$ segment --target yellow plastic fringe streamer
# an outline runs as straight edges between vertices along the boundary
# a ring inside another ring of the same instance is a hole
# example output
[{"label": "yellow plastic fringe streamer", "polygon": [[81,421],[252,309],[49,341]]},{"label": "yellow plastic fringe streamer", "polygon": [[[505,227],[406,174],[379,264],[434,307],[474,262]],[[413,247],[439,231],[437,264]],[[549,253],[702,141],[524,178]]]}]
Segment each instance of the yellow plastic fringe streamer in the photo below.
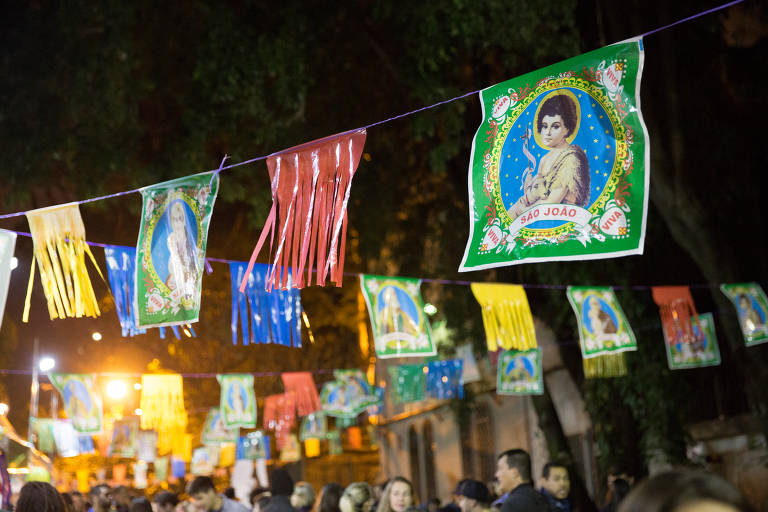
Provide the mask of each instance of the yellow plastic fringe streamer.
[{"label": "yellow plastic fringe streamer", "polygon": [[140,407],[142,411],[141,420],[141,428],[147,430],[156,430],[158,434],[158,454],[187,452],[185,436],[187,423],[187,414],[184,406],[182,380],[181,374],[143,374],[142,379],[142,390],[140,402]]},{"label": "yellow plastic fringe streamer", "polygon": [[31,268],[23,315],[23,322],[28,322],[31,296],[34,281],[35,263],[37,263],[51,319],[63,318],[98,317],[100,313],[97,300],[85,264],[86,253],[103,280],[103,275],[94,257],[85,241],[85,229],[77,204],[69,204],[30,211],[26,213],[34,245],[34,257]]},{"label": "yellow plastic fringe streamer", "polygon": [[617,377],[627,375],[627,370],[625,353],[621,353],[606,355],[583,359],[583,367],[585,378],[596,378]]},{"label": "yellow plastic fringe streamer", "polygon": [[533,321],[526,294],[522,286],[493,283],[472,283],[471,288],[482,309],[482,316],[486,334],[488,350],[494,352],[500,347],[506,350],[525,350],[537,347]]}]

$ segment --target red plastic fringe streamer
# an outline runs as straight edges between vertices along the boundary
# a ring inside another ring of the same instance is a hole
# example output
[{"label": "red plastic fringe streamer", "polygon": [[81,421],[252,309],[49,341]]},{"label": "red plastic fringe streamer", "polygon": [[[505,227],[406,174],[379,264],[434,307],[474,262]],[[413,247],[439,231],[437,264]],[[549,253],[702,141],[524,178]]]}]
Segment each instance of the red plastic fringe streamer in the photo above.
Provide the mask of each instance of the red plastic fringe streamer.
[{"label": "red plastic fringe streamer", "polygon": [[292,394],[295,400],[298,416],[306,416],[321,409],[321,406],[315,383],[310,372],[292,372],[290,373],[282,373],[282,378],[286,394]]},{"label": "red plastic fringe streamer", "polygon": [[698,316],[689,288],[685,286],[679,287],[652,287],[653,299],[659,307],[662,324],[667,342],[671,344],[676,344],[681,342],[688,343],[695,341],[695,336],[692,324],[694,317]]},{"label": "red plastic fringe streamer", "polygon": [[[253,252],[240,287],[240,293],[244,292],[252,268],[269,232],[270,236],[270,255],[273,265],[266,281],[266,289],[302,288],[310,284],[316,256],[316,284],[322,286],[328,278],[338,286],[342,285],[343,270],[347,224],[347,208],[351,187],[351,182],[364,147],[367,130],[359,129],[304,144],[273,155],[267,159],[273,204],[267,220]],[[273,254],[273,246],[276,231],[278,236],[277,246]]]},{"label": "red plastic fringe streamer", "polygon": [[263,425],[265,429],[274,430],[278,449],[282,449],[289,437],[294,424],[296,407],[293,395],[286,393],[273,395],[265,397]]}]

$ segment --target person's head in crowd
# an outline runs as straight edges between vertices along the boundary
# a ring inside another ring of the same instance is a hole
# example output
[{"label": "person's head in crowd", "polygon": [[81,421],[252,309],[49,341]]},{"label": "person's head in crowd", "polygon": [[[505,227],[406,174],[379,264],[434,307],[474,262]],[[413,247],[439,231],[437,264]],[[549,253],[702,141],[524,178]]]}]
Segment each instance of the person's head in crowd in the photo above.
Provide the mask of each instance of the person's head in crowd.
[{"label": "person's head in crowd", "polygon": [[249,495],[249,501],[253,507],[262,496],[270,496],[271,494],[270,490],[266,488],[262,487],[256,487],[252,489]]},{"label": "person's head in crowd", "polygon": [[498,484],[500,494],[505,494],[511,491],[520,485],[531,483],[531,460],[529,454],[525,451],[521,449],[512,449],[504,452],[498,456],[495,477]]},{"label": "person's head in crowd", "polygon": [[46,482],[32,481],[25,484],[21,489],[16,507],[16,512],[66,512],[67,510],[65,503],[62,497],[52,485]]},{"label": "person's head in crowd", "polygon": [[734,486],[722,478],[713,474],[701,471],[681,470],[660,473],[649,478],[633,489],[619,506],[619,512],[751,512],[752,508],[747,501]]},{"label": "person's head in crowd", "polygon": [[130,504],[129,512],[153,512],[152,506],[150,502],[147,498],[143,497],[139,497],[133,499]]},{"label": "person's head in crowd", "polygon": [[235,491],[236,490],[232,487],[228,487],[224,490],[223,494],[225,497],[231,500],[236,500]]},{"label": "person's head in crowd", "polygon": [[313,507],[313,512],[339,512],[340,508],[339,502],[344,491],[344,489],[339,483],[329,483],[322,487]]},{"label": "person's head in crowd", "polygon": [[478,512],[488,508],[490,501],[490,493],[486,485],[479,481],[469,479],[464,481],[461,486],[457,490],[458,500],[458,504],[462,512]]},{"label": "person's head in crowd", "polygon": [[129,488],[123,485],[121,485],[114,488],[111,493],[111,498],[115,505],[122,508],[126,508],[126,509],[130,506],[132,499]]},{"label": "person's head in crowd", "polygon": [[272,496],[292,496],[294,489],[294,481],[288,472],[285,469],[277,468],[272,471],[271,488]]},{"label": "person's head in crowd", "polygon": [[416,504],[417,501],[413,487],[410,481],[403,477],[397,476],[390,480],[383,492],[377,511],[378,512],[404,512],[406,508]]},{"label": "person's head in crowd", "polygon": [[266,508],[269,504],[271,500],[271,495],[262,494],[257,500],[253,507],[253,512],[264,512]]},{"label": "person's head in crowd", "polygon": [[369,512],[373,501],[373,491],[369,484],[362,482],[355,482],[346,487],[340,499],[340,508],[341,512]]},{"label": "person's head in crowd", "polygon": [[618,466],[610,466],[607,473],[606,482],[609,490],[613,481],[619,478],[623,479],[629,483],[630,487],[634,484],[634,478],[631,474],[626,468]]},{"label": "person's head in crowd", "polygon": [[198,510],[205,511],[213,511],[222,509],[223,498],[217,493],[213,482],[211,478],[206,476],[198,476],[188,485],[187,493]]},{"label": "person's head in crowd", "polygon": [[103,512],[109,510],[111,506],[111,501],[110,494],[111,488],[105,484],[98,484],[90,489],[89,496],[90,494],[90,501],[94,512]]},{"label": "person's head in crowd", "polygon": [[64,502],[66,511],[70,511],[73,510],[73,501],[71,496],[70,493],[66,492],[64,493],[60,493],[61,497]]},{"label": "person's head in crowd", "polygon": [[380,501],[387,486],[389,482],[389,480],[384,480],[384,481],[378,484],[373,488],[374,492],[374,498],[376,502]]},{"label": "person's head in crowd", "polygon": [[607,508],[612,512],[617,511],[619,506],[626,496],[627,496],[631,489],[630,483],[621,478],[617,478],[611,483],[610,492],[610,500]]},{"label": "person's head in crowd", "polygon": [[570,492],[570,479],[567,467],[563,464],[556,462],[549,462],[543,467],[542,474],[542,490],[557,500],[565,500],[568,496]]},{"label": "person's head in crowd", "polygon": [[179,503],[178,497],[174,492],[164,491],[159,493],[155,496],[153,501],[156,505],[157,509],[157,512],[173,512]]},{"label": "person's head in crowd", "polygon": [[86,500],[82,493],[78,491],[72,491],[70,494],[72,501],[72,510],[75,512],[86,512],[87,509]]},{"label": "person's head in crowd", "polygon": [[311,509],[315,501],[315,493],[313,487],[307,482],[299,482],[295,484],[290,500],[292,506],[301,512],[306,512]]},{"label": "person's head in crowd", "polygon": [[437,512],[440,508],[441,504],[440,499],[436,498],[433,498],[427,501],[427,512]]}]

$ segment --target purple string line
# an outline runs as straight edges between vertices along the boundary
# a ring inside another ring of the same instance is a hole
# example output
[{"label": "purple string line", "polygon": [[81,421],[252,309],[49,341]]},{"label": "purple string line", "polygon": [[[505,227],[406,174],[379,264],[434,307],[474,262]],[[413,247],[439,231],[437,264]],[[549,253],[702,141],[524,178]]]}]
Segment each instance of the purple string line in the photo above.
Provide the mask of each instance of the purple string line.
[{"label": "purple string line", "polygon": [[[355,129],[342,132],[339,135],[370,128],[444,105],[481,92],[484,88],[461,94],[461,95],[391,117]],[[674,26],[723,9],[742,2],[744,0],[735,0],[730,2],[685,18],[670,24],[645,33],[637,37],[642,38]],[[259,161],[267,159],[269,156],[278,155],[295,148],[289,148],[264,156],[260,156],[226,166],[222,166],[227,157],[226,155],[217,171],[213,169],[199,174],[210,172],[214,172],[216,176],[222,171],[242,166]],[[79,205],[122,196],[139,192],[145,187],[135,189],[78,201],[71,203]],[[0,215],[0,219],[6,219],[26,215],[27,211],[18,212]],[[329,136],[318,140],[323,140],[333,136]],[[299,145],[303,146],[308,143]]]}]

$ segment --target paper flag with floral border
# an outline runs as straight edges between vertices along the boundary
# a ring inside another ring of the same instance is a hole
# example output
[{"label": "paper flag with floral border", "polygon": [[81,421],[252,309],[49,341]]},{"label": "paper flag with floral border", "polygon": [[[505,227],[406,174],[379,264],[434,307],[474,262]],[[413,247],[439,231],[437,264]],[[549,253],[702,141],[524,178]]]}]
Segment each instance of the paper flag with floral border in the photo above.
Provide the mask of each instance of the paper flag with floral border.
[{"label": "paper flag with floral border", "polygon": [[162,482],[166,481],[168,477],[169,463],[169,456],[164,456],[162,457],[157,457],[153,465],[154,467],[155,477],[158,481]]},{"label": "paper flag with floral border", "polygon": [[435,355],[436,351],[432,338],[429,322],[425,313],[420,290],[421,280],[410,278],[369,275],[360,274],[361,288],[368,310],[374,337],[375,352],[378,358],[429,356]]},{"label": "paper flag with floral border", "polygon": [[286,436],[287,438],[280,449],[279,462],[283,463],[296,462],[301,460],[301,446],[296,435],[291,433]]},{"label": "paper flag with floral border", "polygon": [[12,263],[14,256],[16,233],[0,229],[0,328],[2,325],[2,321],[4,314],[12,267]]},{"label": "paper flag with floral border", "polygon": [[141,421],[141,428],[147,430],[154,430],[158,432],[158,450],[159,454],[175,453],[185,451],[187,418],[187,414],[184,406],[182,376],[177,374],[143,374],[140,405],[142,410]]},{"label": "paper flag with floral border", "polygon": [[422,364],[407,364],[405,365],[390,366],[388,369],[392,384],[393,399],[394,403],[406,403],[422,401],[424,398],[424,394],[426,382],[426,366]]},{"label": "paper flag with floral border", "polygon": [[503,351],[500,355],[497,368],[497,395],[539,395],[544,394],[541,350],[537,348],[524,351]]},{"label": "paper flag with floral border", "polygon": [[[256,343],[273,343],[291,347],[301,347],[301,320],[303,311],[299,288],[288,286],[283,290],[265,290],[265,283],[270,267],[264,264],[255,264],[245,280],[246,262],[230,262],[232,309],[231,331],[233,344],[238,344],[238,325],[243,344]],[[244,280],[247,284],[241,293],[239,287]]]},{"label": "paper flag with floral border", "polygon": [[155,461],[157,454],[157,447],[158,437],[157,432],[150,430],[141,430],[138,432],[137,443],[137,458],[142,461],[149,463]]},{"label": "paper flag with floral border", "polygon": [[327,420],[325,415],[322,411],[318,411],[305,416],[302,420],[299,431],[299,437],[301,441],[305,441],[309,439],[325,439],[327,431]]},{"label": "paper flag with floral border", "polygon": [[218,463],[219,451],[218,447],[203,447],[197,448],[193,451],[190,467],[190,473],[197,476],[204,475],[212,475],[215,467]]},{"label": "paper flag with floral border", "polygon": [[258,459],[269,460],[271,457],[271,442],[270,437],[259,431],[249,433],[245,436],[239,436],[236,448],[236,460],[246,459],[253,460],[260,460]]},{"label": "paper flag with floral border", "polygon": [[139,421],[135,418],[127,418],[114,421],[110,449],[110,456],[129,458],[134,458],[137,454],[137,441],[139,429]]},{"label": "paper flag with floral border", "polygon": [[[289,274],[293,283],[298,289],[311,284],[313,270],[317,268],[315,284],[324,285],[328,279],[338,286],[342,286],[347,223],[347,205],[350,197],[351,183],[362,153],[366,135],[365,128],[327,137],[273,154],[267,159],[273,204],[264,227],[250,259],[247,277],[269,233],[277,245],[273,248],[270,241],[270,259],[273,265],[266,284],[267,288],[287,288]],[[245,277],[239,290],[243,292],[247,283]]]},{"label": "paper flag with floral border", "polygon": [[254,392],[254,379],[252,374],[220,374],[216,376],[221,388],[220,409],[221,417],[225,427],[229,429],[237,427],[246,428],[255,428],[257,411],[256,400]]},{"label": "paper flag with floral border", "polygon": [[736,309],[739,317],[739,322],[746,346],[751,346],[767,342],[768,338],[768,298],[758,283],[734,283],[732,284],[722,284],[720,289],[731,301]]},{"label": "paper flag with floral border", "polygon": [[525,291],[522,286],[517,285],[494,283],[471,283],[471,289],[481,307],[487,345],[490,352],[496,352],[500,347],[506,350],[526,350],[537,346],[536,337],[533,320]]},{"label": "paper flag with floral border", "polygon": [[51,320],[62,318],[98,317],[100,313],[98,304],[85,263],[86,254],[101,277],[103,276],[89,247],[85,241],[86,235],[78,204],[67,204],[26,212],[34,245],[34,251],[23,315],[23,322],[28,322],[31,296],[34,280],[35,266],[37,262]]},{"label": "paper flag with floral border", "polygon": [[321,409],[321,406],[316,386],[311,373],[307,372],[283,372],[281,376],[286,394],[291,392],[295,397],[298,416],[306,416]]},{"label": "paper flag with floral border", "polygon": [[136,251],[135,247],[113,246],[108,245],[104,249],[105,258],[107,263],[107,275],[114,299],[115,307],[121,327],[123,337],[133,336],[146,333],[146,329],[138,329],[135,324],[135,317],[133,309],[133,300],[135,284],[135,267]]},{"label": "paper flag with floral border", "polygon": [[51,381],[62,397],[67,414],[73,426],[78,432],[90,434],[100,434],[103,429],[102,401],[97,391],[96,378],[95,374],[72,374],[54,373],[49,375]]},{"label": "paper flag with floral border", "polygon": [[463,369],[463,363],[461,359],[450,359],[452,360],[432,361],[427,364],[426,383],[425,387],[427,396],[431,398],[440,399],[444,399],[463,398],[464,394]]},{"label": "paper flag with floral border", "polygon": [[201,443],[207,445],[219,445],[225,443],[233,443],[237,442],[239,429],[235,428],[230,429],[225,426],[219,407],[209,409],[203,428],[201,435]]},{"label": "paper flag with floral border", "polygon": [[218,172],[208,172],[169,181],[141,189],[143,204],[137,247],[136,274],[136,287],[133,301],[137,328],[193,323],[198,321],[208,228],[219,184]]},{"label": "paper flag with floral border", "polygon": [[698,315],[688,286],[661,286],[652,288],[652,296],[659,308],[664,336],[668,343],[693,343],[696,338],[693,327],[694,318]]},{"label": "paper flag with floral border", "polygon": [[320,396],[323,412],[327,415],[339,418],[353,418],[365,411],[367,407],[379,403],[378,397],[373,393],[364,373],[358,369],[334,370],[335,380],[327,382],[323,385]]},{"label": "paper flag with floral border", "polygon": [[712,313],[704,313],[692,319],[692,327],[694,331],[695,341],[691,343],[670,343],[665,338],[665,346],[667,355],[668,365],[671,370],[715,366],[720,364],[721,360]]}]

